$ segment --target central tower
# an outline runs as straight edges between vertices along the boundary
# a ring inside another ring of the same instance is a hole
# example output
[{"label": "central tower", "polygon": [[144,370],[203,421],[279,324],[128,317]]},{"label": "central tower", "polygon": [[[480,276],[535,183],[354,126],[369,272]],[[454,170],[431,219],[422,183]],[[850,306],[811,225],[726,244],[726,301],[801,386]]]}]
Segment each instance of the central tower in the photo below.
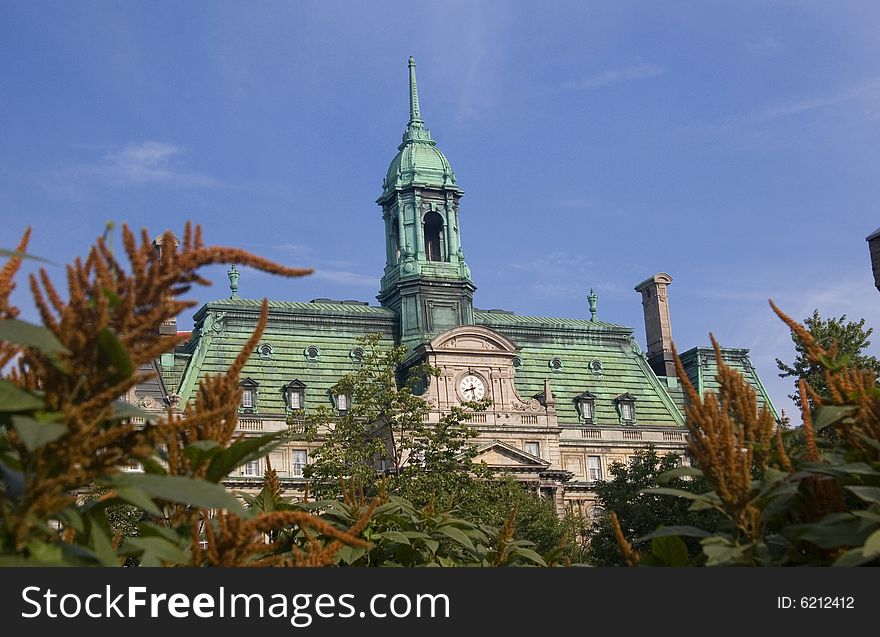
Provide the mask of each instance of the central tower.
[{"label": "central tower", "polygon": [[400,343],[411,349],[454,326],[474,324],[472,295],[475,290],[461,245],[459,215],[459,202],[463,192],[458,186],[449,162],[432,139],[421,118],[414,60],[411,56],[408,60],[410,117],[400,145],[383,182],[383,192],[376,202],[381,206],[386,238],[386,264],[378,298],[381,304],[395,312],[398,319],[398,336]]}]

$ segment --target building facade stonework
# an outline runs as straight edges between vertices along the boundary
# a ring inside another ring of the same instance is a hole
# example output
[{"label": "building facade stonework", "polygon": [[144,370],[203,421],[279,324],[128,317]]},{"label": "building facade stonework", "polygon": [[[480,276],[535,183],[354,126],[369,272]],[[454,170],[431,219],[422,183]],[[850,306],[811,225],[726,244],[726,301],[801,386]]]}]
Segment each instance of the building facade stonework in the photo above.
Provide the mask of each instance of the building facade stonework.
[{"label": "building facade stonework", "polygon": [[[630,327],[598,320],[596,294],[589,294],[589,318],[559,318],[520,315],[504,310],[481,310],[474,307],[475,285],[465,258],[467,214],[455,173],[421,119],[414,60],[409,59],[410,117],[397,152],[386,172],[378,202],[385,231],[385,265],[375,306],[365,302],[318,299],[307,302],[271,301],[268,326],[242,373],[243,393],[238,427],[245,436],[287,429],[290,414],[324,405],[337,410],[347,407],[330,390],[341,377],[357,369],[363,352],[359,339],[377,332],[387,344],[404,344],[408,349],[407,365],[427,363],[441,372],[428,380],[422,397],[430,404],[429,422],[436,422],[453,406],[483,397],[492,401],[486,411],[473,414],[479,462],[513,474],[529,488],[554,501],[560,513],[571,506],[593,514],[595,483],[609,476],[609,467],[651,444],[662,454],[672,452],[686,459],[685,396],[672,367],[668,274],[658,273],[635,287],[642,295],[649,349],[643,354]],[[154,362],[156,380],[137,388],[128,398],[148,410],[161,411],[169,402],[181,407],[193,399],[199,381],[209,374],[223,373],[256,327],[261,301],[239,297],[237,272],[232,268],[230,298],[209,302],[194,314],[194,329],[186,345]],[[304,487],[302,471],[317,443],[293,442],[272,452],[268,460],[292,495]],[[711,348],[693,348],[680,356],[691,381],[699,392],[715,390],[716,362]],[[722,356],[754,385],[761,403],[771,404],[745,349],[725,349]],[[265,463],[254,461],[229,478],[230,489],[259,488]]]}]

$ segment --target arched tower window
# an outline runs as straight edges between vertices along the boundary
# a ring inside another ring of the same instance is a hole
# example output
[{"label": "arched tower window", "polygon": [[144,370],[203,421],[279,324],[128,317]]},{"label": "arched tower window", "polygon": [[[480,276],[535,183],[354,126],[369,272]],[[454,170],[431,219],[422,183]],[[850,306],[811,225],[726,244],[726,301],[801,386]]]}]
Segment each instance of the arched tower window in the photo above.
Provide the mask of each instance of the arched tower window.
[{"label": "arched tower window", "polygon": [[393,264],[399,263],[400,259],[400,244],[398,228],[397,226],[398,222],[397,218],[392,218],[391,237],[391,247],[393,258]]},{"label": "arched tower window", "polygon": [[429,261],[442,261],[443,257],[441,250],[443,227],[443,220],[440,214],[433,212],[428,212],[424,218],[424,231],[426,256]]}]

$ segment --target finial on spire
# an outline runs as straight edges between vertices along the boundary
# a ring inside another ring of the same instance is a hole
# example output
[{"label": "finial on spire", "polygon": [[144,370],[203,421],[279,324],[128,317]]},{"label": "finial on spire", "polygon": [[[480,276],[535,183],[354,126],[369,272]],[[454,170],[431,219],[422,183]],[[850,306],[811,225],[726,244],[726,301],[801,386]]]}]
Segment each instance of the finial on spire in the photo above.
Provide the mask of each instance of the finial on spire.
[{"label": "finial on spire", "polygon": [[236,300],[240,298],[238,294],[238,282],[240,277],[240,273],[237,269],[236,264],[232,264],[230,269],[227,273],[230,283],[231,295],[229,298],[232,300]]},{"label": "finial on spire", "polygon": [[409,73],[410,95],[410,124],[417,123],[422,123],[420,115],[418,92],[416,80],[415,61],[411,55],[408,61]]},{"label": "finial on spire", "polygon": [[594,322],[596,321],[597,313],[597,305],[598,297],[591,287],[590,292],[587,298],[588,299],[591,316],[590,320]]}]

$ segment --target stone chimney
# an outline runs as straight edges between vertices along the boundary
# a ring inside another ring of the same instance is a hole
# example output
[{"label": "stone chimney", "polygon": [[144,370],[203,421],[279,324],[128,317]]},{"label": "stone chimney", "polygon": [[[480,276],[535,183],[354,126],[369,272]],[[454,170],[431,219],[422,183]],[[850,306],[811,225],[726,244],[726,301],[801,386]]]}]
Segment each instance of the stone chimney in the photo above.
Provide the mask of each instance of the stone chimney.
[{"label": "stone chimney", "polygon": [[672,335],[668,301],[667,287],[672,281],[672,277],[665,273],[658,273],[635,286],[635,291],[642,293],[642,299],[647,341],[647,349],[648,363],[657,375],[675,377],[676,373],[672,351]]},{"label": "stone chimney", "polygon": [[[152,242],[155,249],[161,258],[162,252],[165,248],[165,241],[167,236],[170,236],[172,243],[172,249],[175,250],[180,246],[180,240],[169,231],[158,236]],[[176,335],[177,331],[176,318],[171,318],[162,322],[159,327],[159,334],[164,335]]]},{"label": "stone chimney", "polygon": [[866,238],[869,245],[869,249],[875,286],[880,292],[880,228],[879,228]]}]

